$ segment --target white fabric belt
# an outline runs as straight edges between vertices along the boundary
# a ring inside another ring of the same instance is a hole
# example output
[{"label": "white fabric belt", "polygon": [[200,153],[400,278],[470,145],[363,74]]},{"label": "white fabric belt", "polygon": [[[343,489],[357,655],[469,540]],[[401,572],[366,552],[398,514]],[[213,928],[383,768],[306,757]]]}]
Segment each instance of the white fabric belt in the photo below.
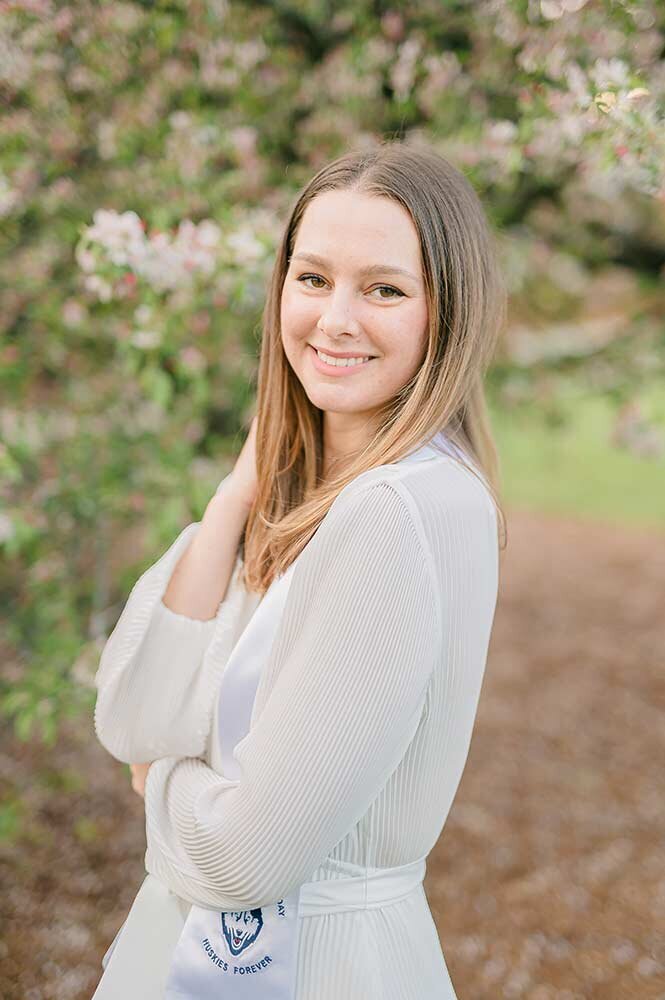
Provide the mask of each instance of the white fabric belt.
[{"label": "white fabric belt", "polygon": [[306,883],[300,886],[298,917],[309,917],[354,910],[378,908],[400,901],[422,883],[426,870],[426,856],[401,866],[379,869],[368,869],[366,873]]},{"label": "white fabric belt", "polygon": [[[146,1000],[163,1000],[163,996],[207,997],[206,987],[164,993],[166,980],[173,953],[182,933],[184,917],[181,900],[153,875],[147,875],[128,915],[102,961],[105,971],[92,1000],[120,1000],[127,995],[128,989]],[[367,869],[345,862],[336,862],[342,867],[362,873],[354,875],[343,874],[339,877],[304,883],[299,890],[297,918],[313,917],[353,910],[373,909],[393,904],[403,899],[422,884],[426,868],[426,855],[415,861],[401,866],[379,869]],[[293,995],[294,983],[287,979],[283,996]],[[218,998],[226,995],[220,987],[226,985],[223,980],[216,985]],[[223,943],[219,939],[214,946],[223,954]],[[240,992],[239,984],[234,983],[234,996]],[[258,975],[249,980],[259,982],[262,977]]]},{"label": "white fabric belt", "polygon": [[226,1000],[260,1000],[269,996],[273,1000],[294,1000],[296,985],[296,963],[300,919],[379,908],[399,902],[421,887],[426,869],[426,855],[408,864],[387,868],[366,868],[346,862],[331,862],[336,868],[332,878],[306,882],[275,903],[248,911],[219,913],[193,904],[175,948],[163,1000]]}]

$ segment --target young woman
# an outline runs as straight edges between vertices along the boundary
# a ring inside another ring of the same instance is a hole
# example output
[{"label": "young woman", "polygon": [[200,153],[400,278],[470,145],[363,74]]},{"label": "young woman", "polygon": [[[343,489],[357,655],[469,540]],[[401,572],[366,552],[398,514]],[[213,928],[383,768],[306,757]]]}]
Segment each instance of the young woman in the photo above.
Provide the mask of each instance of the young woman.
[{"label": "young woman", "polygon": [[435,152],[386,141],[370,152],[349,153],[321,169],[299,194],[287,221],[267,298],[259,369],[257,413],[239,458],[209,503],[201,522],[190,524],[136,584],[102,654],[97,680],[96,732],[114,758],[132,764],[133,788],[146,799],[147,874],[126,921],[108,952],[95,1000],[231,997],[276,1000],[454,1000],[454,993],[423,886],[426,859],[441,834],[467,759],[495,610],[503,516],[497,496],[497,460],[484,401],[483,380],[506,309],[491,232],[476,194],[461,174]]}]

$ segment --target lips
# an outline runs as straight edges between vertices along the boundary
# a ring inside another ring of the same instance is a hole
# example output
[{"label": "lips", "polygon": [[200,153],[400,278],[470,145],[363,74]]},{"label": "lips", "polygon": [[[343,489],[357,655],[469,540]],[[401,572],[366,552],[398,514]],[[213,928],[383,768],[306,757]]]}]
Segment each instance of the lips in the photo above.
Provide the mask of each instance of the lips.
[{"label": "lips", "polygon": [[327,362],[318,356],[317,350],[310,343],[308,346],[312,352],[311,356],[313,368],[325,377],[330,379],[351,378],[358,375],[360,371],[365,369],[375,359],[369,356],[368,360],[347,364],[335,364]]},{"label": "lips", "polygon": [[377,357],[368,352],[364,353],[338,352],[329,351],[316,347],[315,345],[309,344],[315,351],[320,351],[322,353],[340,360],[358,358],[367,358],[372,359]]}]

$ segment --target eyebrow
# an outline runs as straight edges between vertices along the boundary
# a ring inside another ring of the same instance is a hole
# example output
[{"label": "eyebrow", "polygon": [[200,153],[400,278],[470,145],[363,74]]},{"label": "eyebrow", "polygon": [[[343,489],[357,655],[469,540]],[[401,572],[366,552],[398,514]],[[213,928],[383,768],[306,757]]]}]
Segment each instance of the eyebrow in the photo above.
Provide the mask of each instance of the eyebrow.
[{"label": "eyebrow", "polygon": [[[389,273],[394,274],[400,274],[408,277],[417,282],[418,278],[411,272],[399,266],[386,264],[374,264],[359,269],[361,275],[366,276]],[[293,255],[291,259],[302,259],[314,264],[326,267],[329,265],[325,258],[315,254],[309,253],[302,252]]]}]

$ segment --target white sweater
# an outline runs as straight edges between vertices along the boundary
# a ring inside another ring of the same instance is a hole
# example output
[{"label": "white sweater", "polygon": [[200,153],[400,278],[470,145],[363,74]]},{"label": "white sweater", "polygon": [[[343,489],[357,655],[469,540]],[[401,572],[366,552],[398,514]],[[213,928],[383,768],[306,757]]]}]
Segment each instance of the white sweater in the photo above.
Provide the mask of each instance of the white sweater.
[{"label": "white sweater", "polygon": [[[218,773],[213,744],[215,696],[227,656],[261,598],[245,591],[235,575],[215,619],[203,623],[171,612],[161,601],[174,567],[200,525],[189,524],[163,556],[139,579],[103,652],[97,677],[96,731],[102,744],[120,761],[153,761],[146,783],[146,869],[183,900],[226,910],[245,910],[272,903],[306,881],[339,877],[346,863],[376,867],[404,865],[431,851],[441,834],[466,762],[483,677],[498,591],[497,515],[487,488],[456,461],[427,444],[399,462],[364,472],[341,492],[295,566],[284,613],[257,690],[250,730],[234,751],[243,776],[235,782]],[[425,894],[421,891],[390,907],[302,918],[297,963],[297,1000],[451,1000],[455,997]]]}]

